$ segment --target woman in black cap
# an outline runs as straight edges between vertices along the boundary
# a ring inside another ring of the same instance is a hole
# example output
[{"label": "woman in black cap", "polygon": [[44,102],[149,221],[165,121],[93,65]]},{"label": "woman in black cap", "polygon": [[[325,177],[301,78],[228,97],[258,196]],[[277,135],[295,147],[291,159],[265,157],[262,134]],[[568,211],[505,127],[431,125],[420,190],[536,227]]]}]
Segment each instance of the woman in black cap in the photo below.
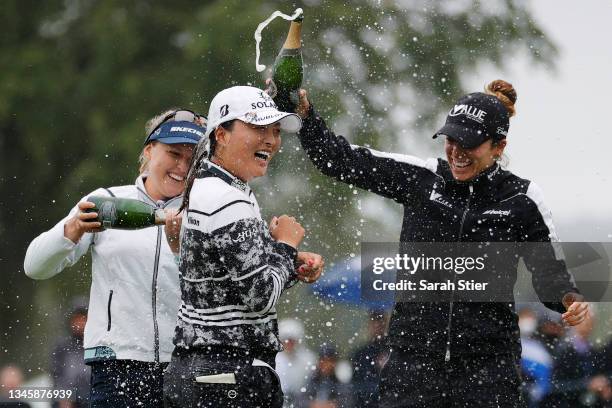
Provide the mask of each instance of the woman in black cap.
[{"label": "woman in black cap", "polygon": [[[181,218],[176,215],[182,196],[193,149],[205,131],[205,118],[189,110],[171,109],[156,116],[146,124],[146,137],[141,153],[139,174],[134,184],[97,189],[80,200],[67,216],[50,229],[34,239],[28,248],[24,263],[25,274],[34,279],[49,279],[75,263],[91,248],[92,258],[92,280],[87,321],[84,336],[84,351],[85,363],[91,366],[90,406],[94,408],[117,408],[132,407],[157,408],[163,406],[162,393],[163,371],[169,362],[172,349],[172,336],[179,305],[179,285],[178,270],[173,253],[178,251],[178,239]],[[166,226],[127,231],[115,229],[103,230],[100,223],[96,221],[97,213],[87,213],[87,209],[94,208],[95,204],[86,200],[89,195],[121,197],[140,200],[167,211]]]},{"label": "woman in black cap", "polygon": [[[533,183],[502,168],[498,162],[505,148],[510,116],[514,115],[517,95],[512,85],[502,80],[495,80],[486,87],[486,93],[472,93],[461,98],[450,111],[445,124],[435,135],[445,137],[446,159],[422,160],[412,156],[385,153],[351,144],[343,137],[334,135],[309,103],[303,89],[298,113],[303,117],[303,127],[299,134],[302,145],[315,166],[326,175],[392,199],[404,205],[404,216],[400,242],[547,242],[557,239],[550,212],[543,202],[541,190]],[[392,352],[380,378],[380,407],[521,407],[519,364],[520,350],[519,330],[513,302],[472,303],[451,302],[396,303],[391,319],[388,339]],[[557,261],[552,269],[533,271],[534,286],[555,294],[553,302],[545,302],[547,306],[561,313],[565,324],[576,325],[586,318],[588,311],[562,261]]]}]

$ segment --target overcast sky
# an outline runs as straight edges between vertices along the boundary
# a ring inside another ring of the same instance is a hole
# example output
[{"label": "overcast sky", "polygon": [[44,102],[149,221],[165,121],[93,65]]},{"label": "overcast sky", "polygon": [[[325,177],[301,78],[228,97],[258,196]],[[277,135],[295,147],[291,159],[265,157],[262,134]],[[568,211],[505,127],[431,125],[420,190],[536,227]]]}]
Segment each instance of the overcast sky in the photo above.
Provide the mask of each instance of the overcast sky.
[{"label": "overcast sky", "polygon": [[[559,236],[562,241],[612,241],[612,124],[612,0],[587,0],[580,2],[549,0],[526,1],[536,20],[559,49],[555,70],[531,65],[524,54],[511,56],[511,62],[502,68],[492,68],[490,64],[469,72],[463,78],[466,90],[479,91],[491,80],[501,78],[513,83],[518,93],[517,114],[512,120],[505,153],[510,159],[509,169],[520,176],[534,181],[542,188],[547,204],[552,211]],[[397,151],[421,157],[443,154],[441,142],[421,143],[425,133],[406,139],[406,147]],[[364,212],[375,218],[387,217],[386,225],[392,225],[398,214],[381,210],[389,207],[389,203],[365,193],[362,198]],[[387,237],[395,237],[400,233],[399,225],[389,228]]]},{"label": "overcast sky", "polygon": [[[536,19],[560,50],[556,72],[549,72],[543,68],[533,68],[520,56],[506,69],[501,71],[484,68],[476,75],[467,79],[471,89],[480,90],[486,81],[498,76],[513,83],[518,93],[517,116],[512,119],[506,152],[510,158],[510,170],[519,175],[537,182],[542,188],[557,225],[562,229],[561,240],[612,238],[612,45],[612,2],[608,0],[589,0],[578,2],[551,0],[534,0],[529,3]],[[576,219],[608,219],[593,226],[593,234],[573,234],[569,229]]]}]

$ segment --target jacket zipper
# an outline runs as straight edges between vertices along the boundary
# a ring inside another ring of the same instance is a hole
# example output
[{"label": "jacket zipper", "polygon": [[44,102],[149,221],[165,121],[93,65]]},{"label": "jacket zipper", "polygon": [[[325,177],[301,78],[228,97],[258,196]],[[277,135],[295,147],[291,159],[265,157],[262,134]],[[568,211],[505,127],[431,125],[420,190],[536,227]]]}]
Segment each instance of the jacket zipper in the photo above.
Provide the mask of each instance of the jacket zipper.
[{"label": "jacket zipper", "polygon": [[113,294],[113,290],[110,290],[108,299],[107,308],[107,331],[110,331],[111,329],[111,303]]},{"label": "jacket zipper", "polygon": [[[163,226],[159,225],[158,228],[155,259],[152,283],[152,311],[154,331],[154,361],[158,364],[160,360],[159,353],[160,355],[159,344],[159,331],[157,317],[157,283],[161,246],[162,230]],[[158,202],[154,200],[141,188],[137,187],[137,190],[141,193],[153,203],[157,209],[163,209],[176,199],[176,197],[167,201],[162,205]]]},{"label": "jacket zipper", "polygon": [[[159,262],[161,249],[162,231],[163,226],[159,225],[158,227],[155,258],[152,282],[152,311],[154,334],[154,360],[157,364],[160,362],[159,330],[157,318],[157,282],[159,267]],[[169,205],[175,198],[165,202],[163,205],[153,200],[146,192],[139,188],[137,189],[146,197],[155,204],[156,209],[163,209]]]},{"label": "jacket zipper", "polygon": [[[452,316],[454,303],[454,295],[455,291],[453,286],[453,290],[451,294],[451,301],[449,305],[449,312],[447,328],[447,337],[445,357],[445,362],[450,361],[451,357],[451,348],[450,350],[451,342]],[[473,185],[469,183],[469,193],[468,198],[465,209],[462,216],[459,233],[458,242],[462,242],[462,235],[466,216],[469,210],[470,205],[473,192]],[[454,284],[457,278],[458,277],[454,273],[453,282]]]},{"label": "jacket zipper", "polygon": [[163,226],[157,226],[158,230],[157,239],[155,259],[154,269],[152,283],[152,312],[154,328],[154,358],[156,363],[159,363],[159,331],[157,317],[157,282],[159,267],[159,262],[161,245],[162,231]]}]

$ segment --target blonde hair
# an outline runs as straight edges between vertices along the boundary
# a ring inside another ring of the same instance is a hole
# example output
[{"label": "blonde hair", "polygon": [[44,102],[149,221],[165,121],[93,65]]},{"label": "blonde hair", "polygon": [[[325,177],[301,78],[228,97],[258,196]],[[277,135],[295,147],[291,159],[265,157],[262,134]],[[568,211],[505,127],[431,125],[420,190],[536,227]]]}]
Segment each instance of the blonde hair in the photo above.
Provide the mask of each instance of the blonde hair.
[{"label": "blonde hair", "polygon": [[[146,137],[158,126],[162,123],[167,116],[180,109],[181,108],[169,108],[148,120],[145,125],[145,135]],[[138,159],[139,165],[139,174],[141,175],[148,170],[149,159],[145,156],[144,152],[146,147],[146,144],[141,151]]]},{"label": "blonde hair", "polygon": [[499,79],[491,82],[485,87],[485,93],[497,97],[507,109],[511,118],[516,114],[516,110],[515,106],[517,99],[517,95],[516,91],[512,85],[504,80]]}]

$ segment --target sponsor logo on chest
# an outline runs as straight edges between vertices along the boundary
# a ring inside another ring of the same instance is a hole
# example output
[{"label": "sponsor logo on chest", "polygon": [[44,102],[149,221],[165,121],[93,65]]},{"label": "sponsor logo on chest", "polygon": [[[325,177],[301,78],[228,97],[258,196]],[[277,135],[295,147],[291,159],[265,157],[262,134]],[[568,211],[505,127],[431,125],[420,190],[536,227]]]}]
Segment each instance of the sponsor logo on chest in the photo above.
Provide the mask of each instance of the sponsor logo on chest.
[{"label": "sponsor logo on chest", "polygon": [[487,210],[483,212],[483,215],[495,215],[506,216],[510,215],[511,210]]},{"label": "sponsor logo on chest", "polygon": [[232,178],[231,186],[236,188],[240,190],[241,191],[246,192],[248,188],[246,183],[236,178],[234,178],[233,180]]},{"label": "sponsor logo on chest", "polygon": [[429,198],[430,200],[449,208],[453,208],[453,205],[447,200],[439,193],[436,190],[437,185],[435,183],[434,185],[431,194]]},{"label": "sponsor logo on chest", "polygon": [[257,235],[258,234],[258,230],[257,226],[253,226],[246,230],[242,231],[240,231],[236,237],[237,238],[232,238],[232,242],[237,243],[245,242],[246,240],[251,238]]}]

